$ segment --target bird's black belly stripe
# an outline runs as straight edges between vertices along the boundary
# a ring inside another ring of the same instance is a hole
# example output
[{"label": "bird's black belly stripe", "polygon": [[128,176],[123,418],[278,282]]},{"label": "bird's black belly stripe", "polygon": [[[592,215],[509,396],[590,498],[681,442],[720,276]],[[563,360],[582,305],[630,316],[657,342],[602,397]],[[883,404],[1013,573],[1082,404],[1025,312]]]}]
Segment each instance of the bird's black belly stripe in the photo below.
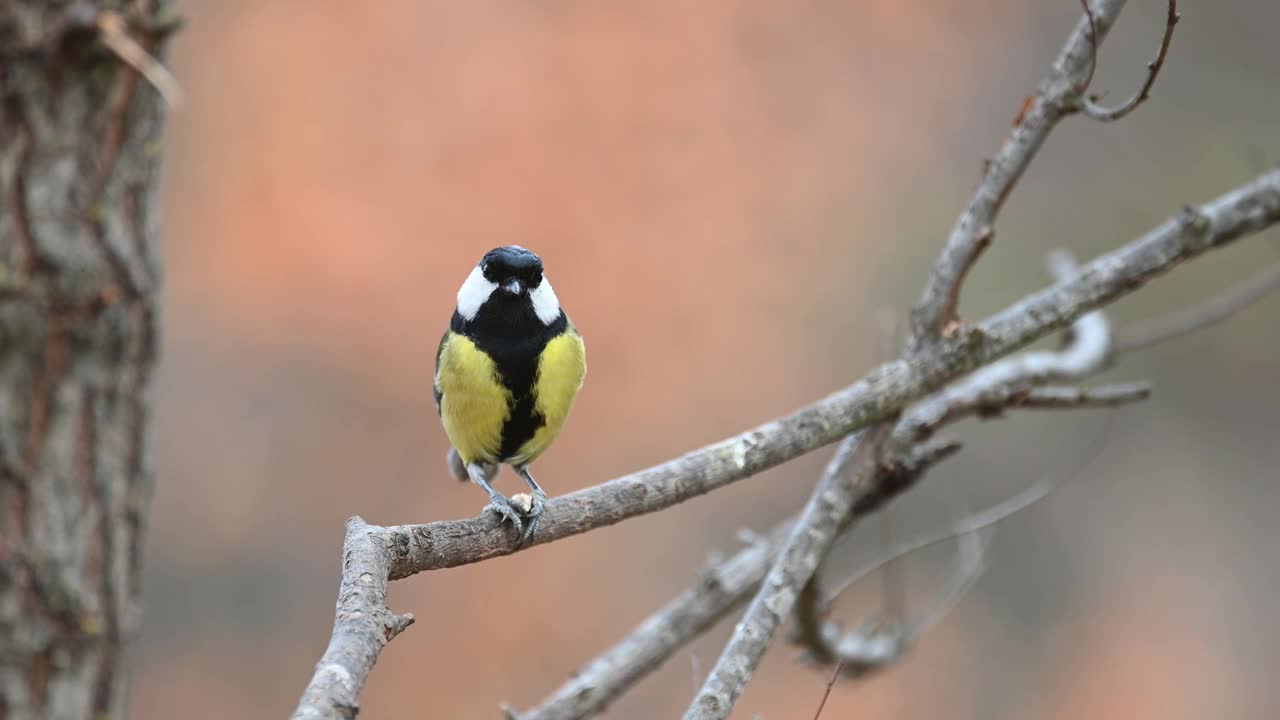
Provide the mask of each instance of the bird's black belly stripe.
[{"label": "bird's black belly stripe", "polygon": [[518,298],[503,298],[496,293],[480,309],[475,318],[467,322],[457,311],[451,321],[451,330],[466,336],[474,342],[477,348],[493,359],[503,385],[511,392],[510,413],[501,433],[500,463],[509,460],[545,423],[545,419],[535,408],[533,393],[540,355],[548,342],[565,331],[569,322],[564,312],[549,326],[542,323],[534,313],[529,303]]}]

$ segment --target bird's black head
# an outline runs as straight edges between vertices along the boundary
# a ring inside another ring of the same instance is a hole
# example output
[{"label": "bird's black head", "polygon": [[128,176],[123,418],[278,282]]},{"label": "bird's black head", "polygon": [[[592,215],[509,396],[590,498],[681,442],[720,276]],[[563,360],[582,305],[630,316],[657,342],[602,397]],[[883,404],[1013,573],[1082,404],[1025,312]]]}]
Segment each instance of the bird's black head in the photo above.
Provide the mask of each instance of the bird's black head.
[{"label": "bird's black head", "polygon": [[488,327],[497,332],[519,332],[523,325],[550,327],[560,319],[563,313],[551,284],[544,276],[542,263],[537,254],[518,246],[506,246],[490,250],[473,269],[458,292],[457,312],[462,321]]},{"label": "bird's black head", "polygon": [[543,265],[538,255],[524,248],[512,245],[493,249],[481,259],[480,268],[485,279],[497,285],[499,292],[511,295],[520,295],[537,289],[543,282]]}]

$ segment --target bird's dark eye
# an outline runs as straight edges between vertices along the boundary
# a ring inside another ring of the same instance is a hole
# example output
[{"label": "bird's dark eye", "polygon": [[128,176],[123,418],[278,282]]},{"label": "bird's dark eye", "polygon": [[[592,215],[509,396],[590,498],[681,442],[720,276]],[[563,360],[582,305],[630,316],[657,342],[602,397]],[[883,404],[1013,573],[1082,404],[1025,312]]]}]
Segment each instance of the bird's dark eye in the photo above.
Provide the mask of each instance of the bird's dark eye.
[{"label": "bird's dark eye", "polygon": [[534,271],[528,275],[527,280],[528,287],[536,287],[540,285],[543,279],[543,274],[539,271]]}]

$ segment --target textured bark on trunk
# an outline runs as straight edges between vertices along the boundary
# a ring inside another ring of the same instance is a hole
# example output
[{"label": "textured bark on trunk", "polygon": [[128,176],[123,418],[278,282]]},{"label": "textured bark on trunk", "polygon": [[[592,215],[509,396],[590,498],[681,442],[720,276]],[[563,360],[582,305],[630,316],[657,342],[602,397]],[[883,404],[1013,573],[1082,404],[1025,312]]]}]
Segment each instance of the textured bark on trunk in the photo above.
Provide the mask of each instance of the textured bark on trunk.
[{"label": "textured bark on trunk", "polygon": [[156,188],[163,110],[157,92],[110,48],[121,32],[154,54],[168,31],[160,16],[170,2],[6,0],[0,3],[0,565],[0,720],[35,718],[117,718],[125,715],[127,679],[126,652],[139,627],[142,550],[153,483],[151,390],[160,326]]}]

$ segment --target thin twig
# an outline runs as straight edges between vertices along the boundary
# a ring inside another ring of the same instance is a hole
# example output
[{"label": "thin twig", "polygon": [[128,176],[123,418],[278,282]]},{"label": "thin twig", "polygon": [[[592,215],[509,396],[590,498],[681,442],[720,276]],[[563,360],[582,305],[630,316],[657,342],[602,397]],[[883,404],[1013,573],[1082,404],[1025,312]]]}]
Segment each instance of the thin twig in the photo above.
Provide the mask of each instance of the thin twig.
[{"label": "thin twig", "polygon": [[813,720],[820,720],[822,714],[835,683],[840,676],[843,669],[843,663],[837,663],[836,667],[827,683],[819,705],[815,712]]},{"label": "thin twig", "polygon": [[[1176,25],[1180,19],[1176,0],[1168,0],[1167,9],[1166,24],[1160,45],[1155,58],[1147,64],[1147,77],[1138,92],[1127,101],[1115,107],[1109,108],[1097,104],[1099,97],[1095,95],[1082,98],[1079,109],[1088,117],[1103,122],[1111,122],[1124,118],[1150,97],[1150,92],[1167,57]],[[1090,78],[1096,65],[1097,43],[1093,43]],[[1087,0],[1081,1],[1092,19],[1092,14],[1088,8]]]},{"label": "thin twig", "polygon": [[1175,339],[1207,327],[1227,319],[1280,287],[1280,263],[1271,268],[1211,299],[1167,315],[1147,320],[1123,330],[1115,344],[1116,353],[1132,352]]},{"label": "thin twig", "polygon": [[1122,383],[1091,388],[1060,386],[1034,387],[1025,382],[1011,381],[1007,384],[995,386],[989,389],[976,388],[954,396],[941,415],[929,415],[942,408],[931,408],[926,404],[937,398],[922,402],[920,408],[902,427],[906,437],[925,438],[932,434],[937,428],[964,417],[975,416],[984,420],[1003,416],[1006,411],[1014,409],[1062,409],[1112,407],[1130,404],[1148,399],[1152,386],[1147,382]]}]

